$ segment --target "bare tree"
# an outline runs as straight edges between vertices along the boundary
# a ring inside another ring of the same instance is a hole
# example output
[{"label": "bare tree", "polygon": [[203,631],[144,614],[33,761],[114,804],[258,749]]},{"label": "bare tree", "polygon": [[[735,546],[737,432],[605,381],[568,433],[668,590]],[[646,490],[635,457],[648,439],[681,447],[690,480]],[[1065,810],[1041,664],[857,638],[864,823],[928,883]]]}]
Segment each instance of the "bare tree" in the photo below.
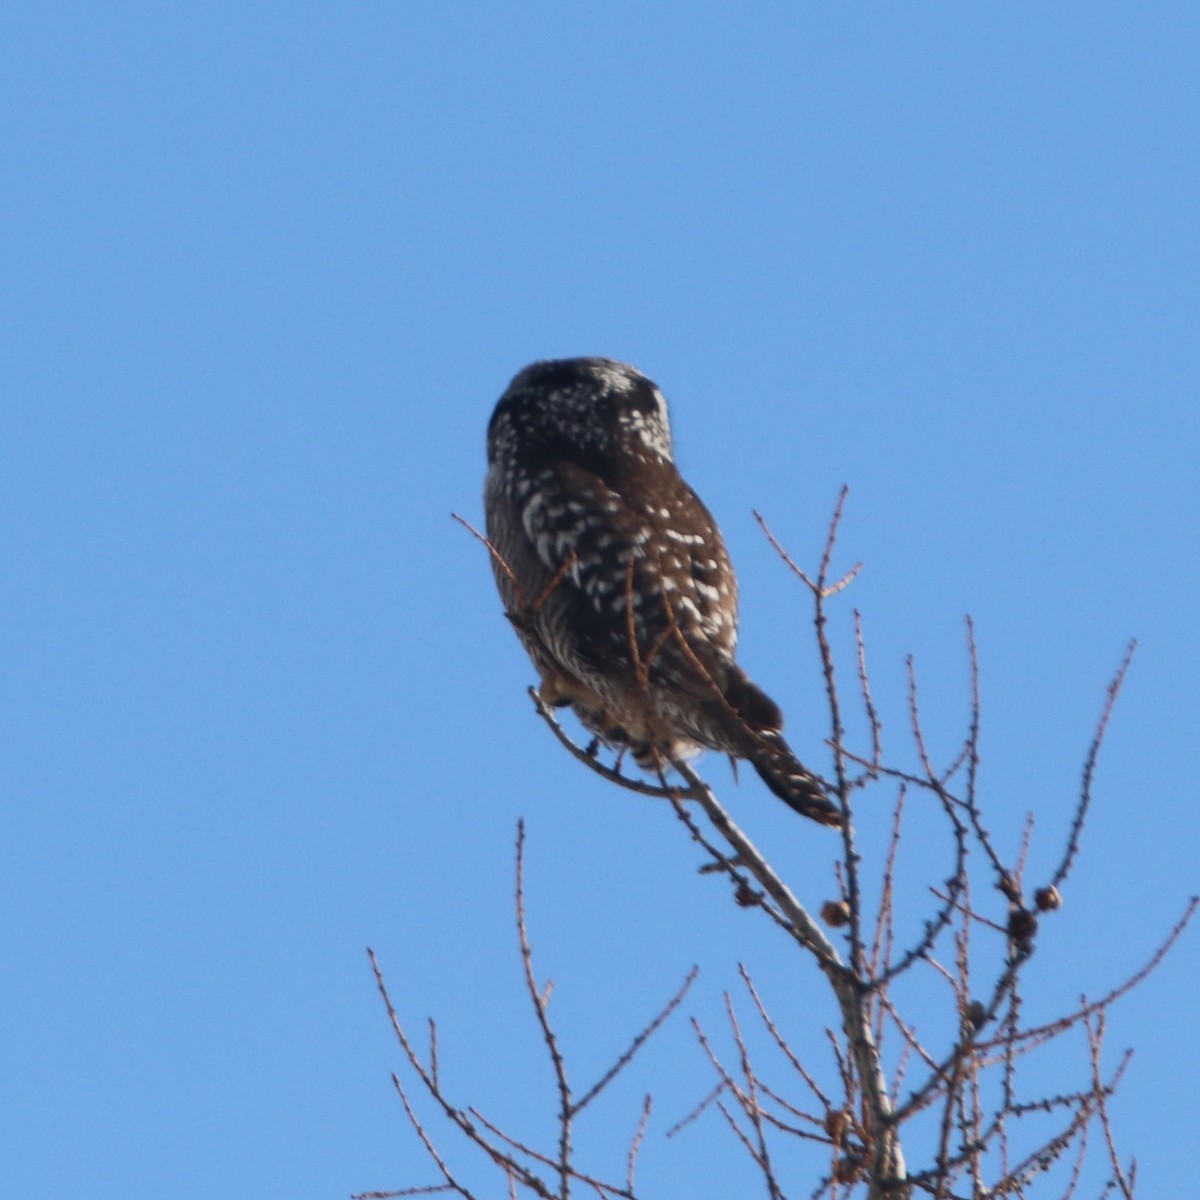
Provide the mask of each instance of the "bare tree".
[{"label": "bare tree", "polygon": [[[662,763],[657,785],[629,777],[574,742],[532,689],[534,707],[569,753],[614,784],[664,800],[708,860],[704,869],[727,877],[735,902],[771,920],[828,984],[841,1024],[825,1031],[834,1068],[827,1078],[804,1060],[743,965],[740,990],[775,1062],[763,1067],[731,994],[725,999],[731,1050],[722,1052],[698,1021],[695,1035],[715,1074],[713,1091],[669,1131],[671,1136],[717,1113],[774,1200],[796,1193],[833,1200],[933,1197],[943,1200],[1076,1195],[1086,1155],[1100,1144],[1105,1196],[1134,1197],[1137,1170],[1119,1154],[1108,1106],[1129,1061],[1128,1051],[1107,1069],[1102,1054],[1109,1008],[1156,968],[1196,911],[1196,897],[1145,964],[1117,985],[1048,1021],[1026,1021],[1026,987],[1041,920],[1061,906],[1090,809],[1097,759],[1135,647],[1131,644],[1111,682],[1086,756],[1076,804],[1055,869],[1033,885],[1025,880],[1032,822],[1014,855],[1006,859],[985,820],[979,781],[981,713],[978,660],[972,623],[966,627],[971,696],[966,731],[948,763],[938,764],[930,753],[914,665],[908,662],[908,709],[914,768],[902,769],[884,755],[882,726],[871,691],[861,615],[854,611],[854,704],[861,707],[865,746],[849,746],[843,715],[847,694],[828,634],[828,603],[842,594],[859,569],[834,580],[830,572],[845,495],[842,489],[816,573],[801,570],[761,520],[767,538],[809,593],[830,721],[828,742],[834,766],[827,787],[843,811],[836,894],[814,915],[732,818],[710,787],[687,762]],[[590,1087],[576,1091],[549,1012],[549,989],[539,983],[531,954],[524,895],[525,830],[517,836],[516,927],[526,986],[556,1086],[557,1143],[543,1148],[526,1144],[475,1108],[450,1099],[439,1076],[436,1026],[430,1021],[428,1051],[421,1053],[397,1015],[374,953],[371,965],[409,1072],[455,1131],[496,1165],[511,1196],[530,1193],[544,1200],[568,1200],[573,1191],[637,1200],[636,1166],[651,1114],[650,1096],[633,1118],[621,1170],[606,1177],[580,1163],[572,1136],[581,1117],[685,998],[696,970]],[[941,816],[947,870],[924,890],[928,909],[907,942],[900,932],[897,870],[905,849],[906,814],[918,799]],[[358,1200],[446,1191],[473,1198],[419,1114],[413,1086],[399,1073],[392,1077],[404,1109],[441,1178],[430,1186],[361,1194]],[[1058,1090],[1025,1091],[1023,1060],[1070,1034],[1082,1035],[1077,1075]],[[869,862],[859,846],[858,814],[867,790],[891,789],[891,832],[880,862]],[[940,1012],[910,1010],[904,984],[923,973],[935,981]],[[801,1142],[815,1148],[807,1176],[781,1164],[780,1150]],[[788,1083],[773,1080],[781,1065]]]}]

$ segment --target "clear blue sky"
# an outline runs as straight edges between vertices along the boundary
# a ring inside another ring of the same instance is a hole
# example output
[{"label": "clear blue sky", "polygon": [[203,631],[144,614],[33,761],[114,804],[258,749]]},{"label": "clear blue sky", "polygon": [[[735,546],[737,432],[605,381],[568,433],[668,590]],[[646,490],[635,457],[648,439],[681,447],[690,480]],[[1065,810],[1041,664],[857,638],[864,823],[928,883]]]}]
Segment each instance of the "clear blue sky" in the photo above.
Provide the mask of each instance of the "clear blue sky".
[{"label": "clear blue sky", "polygon": [[[599,353],[635,362],[667,391],[683,469],[721,520],[743,580],[743,661],[787,709],[794,742],[820,769],[825,730],[802,596],[752,523],[758,507],[797,556],[813,563],[839,485],[852,485],[840,564],[867,563],[847,602],[863,608],[891,746],[903,757],[903,655],[916,654],[936,747],[947,752],[965,723],[962,615],[975,616],[985,681],[984,795],[1009,846],[1028,808],[1038,813],[1034,866],[1053,860],[1105,685],[1130,636],[1142,642],[1103,757],[1083,860],[1035,961],[1035,1008],[1048,1013],[1132,970],[1197,889],[1196,716],[1200,418],[1199,13],[1194,3],[691,4],[8,4],[0,24],[3,132],[0,466],[3,795],[0,1190],[6,1196],[323,1198],[433,1180],[388,1083],[397,1059],[363,956],[374,945],[409,1022],[440,1017],[446,1078],[514,1128],[542,1128],[551,1103],[520,979],[511,921],[512,832],[526,817],[534,944],[582,1083],[699,961],[704,971],[687,1010],[714,1026],[739,958],[756,970],[797,1032],[833,1019],[817,975],[707,878],[667,814],[586,774],[554,745],[522,694],[533,673],[500,615],[485,556],[448,514],[479,520],[485,420],[511,374],[534,357]],[[1191,1193],[1200,938],[1192,935],[1149,984],[1114,1011],[1110,1049],[1139,1048],[1116,1117],[1152,1197]],[[718,1124],[665,1146],[658,1137],[710,1084],[683,1021],[668,1030],[629,1092],[665,1074],[644,1170],[652,1195],[726,1196],[736,1185]],[[810,903],[830,892],[828,837],[716,762],[706,766],[744,824],[778,854]],[[597,1111],[589,1140],[628,1135],[634,1115],[618,1102]],[[913,864],[940,878],[944,846],[912,846]]]}]

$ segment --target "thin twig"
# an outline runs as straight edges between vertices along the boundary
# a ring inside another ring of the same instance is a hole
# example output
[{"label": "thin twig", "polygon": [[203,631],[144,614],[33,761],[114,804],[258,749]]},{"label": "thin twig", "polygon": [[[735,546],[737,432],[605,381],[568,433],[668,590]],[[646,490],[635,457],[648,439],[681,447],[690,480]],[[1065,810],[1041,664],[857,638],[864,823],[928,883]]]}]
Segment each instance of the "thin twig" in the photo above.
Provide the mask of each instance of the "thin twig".
[{"label": "thin twig", "polygon": [[510,583],[519,605],[523,609],[528,608],[527,599],[523,590],[513,571],[504,558],[488,538],[463,517],[456,513],[451,512],[452,519],[461,525],[486,547],[494,565],[503,573]]},{"label": "thin twig", "polygon": [[[501,1168],[514,1172],[522,1185],[533,1191],[543,1200],[560,1200],[542,1180],[484,1137],[474,1125],[465,1112],[454,1106],[435,1083],[429,1071],[421,1061],[399,1019],[391,1000],[382,972],[373,950],[367,951],[375,980],[394,1033],[410,1065],[449,1120],[458,1127],[468,1140],[480,1148]],[[394,1084],[403,1092],[399,1079],[394,1076]]]},{"label": "thin twig", "polygon": [[626,1189],[631,1195],[634,1191],[636,1162],[644,1140],[650,1117],[652,1105],[651,1094],[646,1094],[639,1120],[632,1139],[627,1157]]},{"label": "thin twig", "polygon": [[858,609],[853,609],[853,615],[855,632],[856,658],[860,687],[872,739],[872,749],[871,762],[877,766],[882,762],[882,723],[873,701],[867,668],[864,634],[861,614]]},{"label": "thin twig", "polygon": [[1120,1161],[1107,1108],[1107,1098],[1112,1095],[1119,1080],[1132,1056],[1132,1051],[1126,1051],[1113,1080],[1106,1085],[1102,1080],[1100,1060],[1106,1026],[1105,1015],[1102,1011],[1084,1021],[1088,1042],[1096,1110],[1104,1137],[1115,1182],[1125,1200],[1133,1200],[1133,1190]]},{"label": "thin twig", "polygon": [[441,1194],[455,1190],[448,1184],[439,1184],[398,1189],[365,1192],[352,1194],[349,1200],[392,1200],[396,1198],[425,1195]]},{"label": "thin twig", "polygon": [[601,1093],[623,1068],[629,1064],[642,1046],[670,1016],[681,1003],[699,975],[699,967],[694,965],[689,971],[682,985],[673,996],[645,1028],[636,1035],[627,1049],[620,1055],[616,1061],[586,1093],[573,1106],[573,1114],[577,1115],[586,1107],[591,1100]]},{"label": "thin twig", "polygon": [[[558,1168],[558,1159],[541,1152],[509,1134],[473,1107],[469,1111],[490,1131],[517,1151],[548,1167]],[[600,1192],[629,1200],[636,1200],[635,1196],[625,1189],[598,1179],[572,1166],[570,1172],[570,1177]]]},{"label": "thin twig", "polygon": [[694,1122],[710,1107],[714,1104],[726,1089],[723,1079],[715,1086],[711,1092],[683,1117],[666,1131],[665,1136],[672,1139],[683,1129]]},{"label": "thin twig", "polygon": [[559,1200],[568,1200],[572,1173],[571,1156],[571,1138],[573,1113],[571,1095],[564,1060],[547,1013],[547,998],[540,992],[535,978],[524,903],[524,857],[525,825],[522,819],[518,824],[516,847],[516,894],[517,924],[521,955],[528,993],[533,1004],[544,1042],[553,1067],[559,1098],[559,1152],[558,1167],[561,1190]]},{"label": "thin twig", "polygon": [[391,1077],[394,1087],[398,1094],[410,1123],[417,1134],[425,1149],[445,1178],[447,1187],[451,1189],[466,1200],[474,1200],[473,1194],[463,1185],[459,1183],[434,1145],[419,1119],[398,1076],[394,1072]]},{"label": "thin twig", "polygon": [[[1164,959],[1192,919],[1200,905],[1200,896],[1192,896],[1184,912],[1163,941],[1143,966],[1119,985],[1113,988],[1100,999],[1046,1024],[1022,1030],[1014,1035],[1017,1041],[1053,1036],[1073,1026],[1092,1014],[1106,1009],[1137,986],[1151,974]],[[983,1043],[982,1048],[989,1048],[996,1043]]]},{"label": "thin twig", "polygon": [[1083,827],[1091,802],[1093,780],[1099,754],[1111,716],[1138,644],[1134,639],[1129,644],[1116,673],[1106,689],[1106,699],[1086,756],[1082,777],[1080,795],[1074,814],[1063,857],[1051,880],[1051,886],[1060,887],[1066,879],[1078,850]]},{"label": "thin twig", "polygon": [[730,995],[726,991],[725,1000],[727,1014],[738,1051],[741,1068],[746,1085],[744,1110],[753,1127],[757,1144],[757,1159],[772,1200],[783,1200],[772,1164],[764,1126],[762,1109],[758,1097],[758,1084]]},{"label": "thin twig", "polygon": [[831,1111],[834,1107],[831,1101],[804,1066],[781,1033],[769,1014],[745,965],[739,963],[739,972],[762,1020],[771,1037],[793,1067],[802,1078],[826,1112]]},{"label": "thin twig", "polygon": [[870,969],[872,977],[879,978],[881,963],[890,964],[894,930],[894,893],[896,861],[899,847],[906,793],[906,789],[902,784],[893,811],[892,831],[884,864],[883,883],[870,959]]}]

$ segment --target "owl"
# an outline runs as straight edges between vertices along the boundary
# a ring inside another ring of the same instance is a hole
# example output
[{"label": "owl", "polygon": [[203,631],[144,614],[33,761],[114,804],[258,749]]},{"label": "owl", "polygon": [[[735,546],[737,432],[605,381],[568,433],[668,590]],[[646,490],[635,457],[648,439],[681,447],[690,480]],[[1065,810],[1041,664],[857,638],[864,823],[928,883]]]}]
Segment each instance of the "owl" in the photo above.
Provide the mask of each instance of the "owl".
[{"label": "owl", "polygon": [[538,361],[519,372],[498,402],[488,427],[488,463],[484,499],[493,566],[504,608],[541,677],[540,696],[549,706],[571,706],[584,726],[610,748],[630,752],[640,767],[656,772],[707,747],[749,762],[771,790],[798,812],[828,826],[841,824],[841,813],[783,740],[781,710],[736,664],[738,584],[722,537],[712,515],[676,469],[665,398],[654,383],[631,366],[604,357]]}]

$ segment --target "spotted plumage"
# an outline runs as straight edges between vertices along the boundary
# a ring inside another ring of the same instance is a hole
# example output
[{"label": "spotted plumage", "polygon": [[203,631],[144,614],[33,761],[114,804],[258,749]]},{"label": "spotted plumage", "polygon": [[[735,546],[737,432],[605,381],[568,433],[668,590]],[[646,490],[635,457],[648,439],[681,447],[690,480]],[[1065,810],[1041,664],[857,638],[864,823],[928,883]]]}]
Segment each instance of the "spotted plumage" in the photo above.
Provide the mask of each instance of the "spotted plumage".
[{"label": "spotted plumage", "polygon": [[497,405],[489,426],[485,506],[495,572],[505,609],[541,676],[540,694],[549,705],[571,705],[584,725],[609,746],[630,750],[640,765],[653,771],[706,747],[749,761],[772,790],[799,812],[825,824],[840,824],[839,811],[783,740],[781,711],[735,663],[738,596],[737,580],[714,518],[676,470],[665,398],[656,386],[634,368],[608,358],[581,358],[534,363],[516,376]]}]

